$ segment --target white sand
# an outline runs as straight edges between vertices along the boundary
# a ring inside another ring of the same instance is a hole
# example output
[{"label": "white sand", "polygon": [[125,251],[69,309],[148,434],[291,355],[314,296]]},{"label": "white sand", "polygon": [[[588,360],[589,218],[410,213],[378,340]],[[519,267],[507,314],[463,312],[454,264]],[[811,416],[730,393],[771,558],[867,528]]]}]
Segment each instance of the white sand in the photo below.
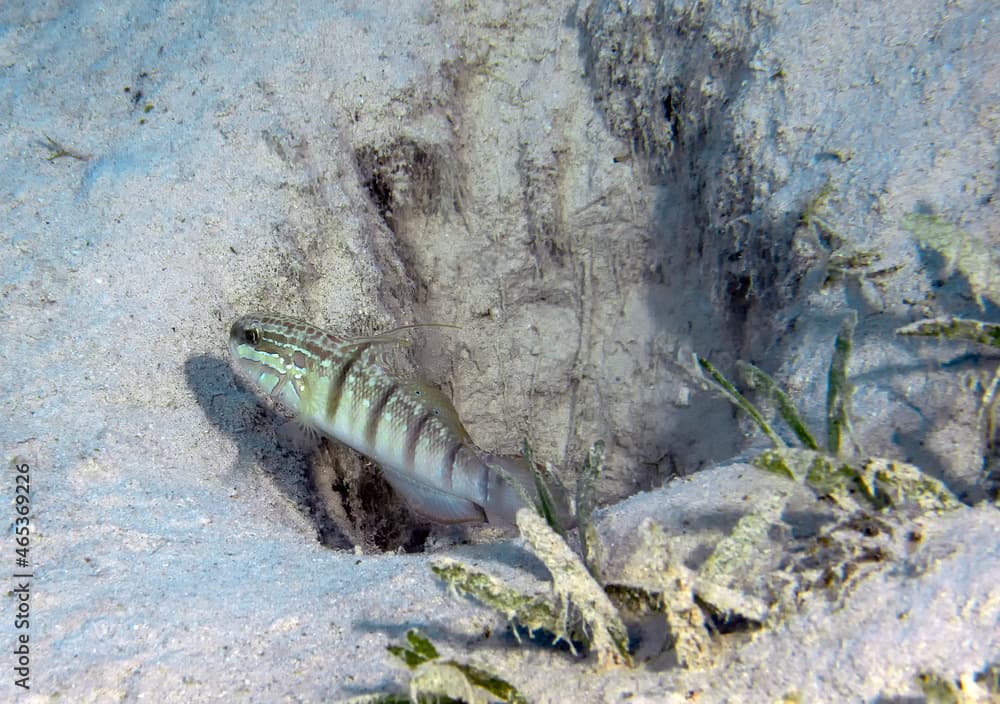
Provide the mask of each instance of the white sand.
[{"label": "white sand", "polygon": [[[927,520],[923,552],[877,570],[841,605],[812,601],[796,619],[761,635],[709,673],[648,669],[596,673],[564,654],[516,645],[493,615],[447,593],[428,571],[428,555],[356,555],[319,546],[303,459],[275,445],[273,427],[280,420],[235,381],[224,352],[228,325],[243,311],[275,309],[348,331],[419,320],[458,321],[462,333],[425,339],[416,356],[432,380],[446,385],[476,438],[488,448],[513,452],[524,433],[571,478],[573,461],[596,436],[609,440],[611,468],[601,491],[614,498],[732,455],[744,443],[728,407],[685,384],[676,354],[693,349],[723,362],[771,348],[757,309],[744,329],[730,318],[713,241],[700,262],[687,229],[739,216],[712,210],[700,221],[685,210],[688,199],[648,176],[646,156],[605,124],[623,97],[594,96],[581,48],[584,7],[410,1],[372,9],[365,3],[200,4],[56,2],[0,9],[0,207],[4,253],[0,260],[0,449],[31,465],[30,693],[13,684],[16,596],[7,597],[0,617],[0,700],[82,702],[326,701],[387,688],[403,691],[406,674],[384,650],[410,627],[424,627],[441,648],[495,667],[534,700],[679,701],[770,701],[796,691],[807,701],[866,701],[918,695],[917,672],[967,676],[1000,656],[1000,518],[989,506]],[[782,63],[785,83],[778,88],[759,67],[745,74],[755,89],[734,93],[734,132],[762,175],[753,196],[789,217],[823,178],[793,178],[820,148],[855,155],[841,182],[848,236],[864,244],[869,231],[892,232],[875,243],[907,276],[834,294],[815,288],[782,311],[799,326],[769,369],[782,369],[816,409],[832,335],[846,307],[859,307],[882,332],[935,305],[912,238],[891,228],[861,226],[927,201],[983,241],[996,243],[998,11],[984,3],[932,12],[916,1],[890,23],[914,43],[864,52],[885,34],[858,9],[774,8],[768,41],[753,61]],[[941,348],[874,343],[859,358],[858,422],[872,452],[912,452],[975,498],[986,446],[972,428],[976,399],[950,370],[940,371]],[[366,189],[365,146],[404,160],[414,153],[389,147],[400,141],[427,146],[438,175],[432,186],[404,176],[393,182],[398,208],[390,230]],[[717,496],[707,477],[611,509],[602,531],[614,535],[619,522]],[[541,569],[515,542],[450,550],[495,572]],[[832,73],[795,58],[811,36],[842,64]],[[705,156],[710,189],[745,176],[720,154]],[[906,129],[872,157],[864,138],[871,123],[902,124]],[[774,143],[773,134],[810,135],[808,119],[854,90],[814,138]],[[739,515],[707,509],[694,529],[718,537]],[[16,572],[13,527],[3,542],[0,575]],[[960,368],[973,385],[993,368],[979,357]],[[862,28],[842,36],[826,29],[850,25],[853,12]],[[941,299],[971,301],[957,282]],[[51,139],[77,154],[54,159]],[[13,470],[4,474],[4,497],[13,496]],[[895,366],[903,382],[878,376]],[[903,90],[912,72],[922,89]],[[867,111],[876,90],[880,114]]]}]

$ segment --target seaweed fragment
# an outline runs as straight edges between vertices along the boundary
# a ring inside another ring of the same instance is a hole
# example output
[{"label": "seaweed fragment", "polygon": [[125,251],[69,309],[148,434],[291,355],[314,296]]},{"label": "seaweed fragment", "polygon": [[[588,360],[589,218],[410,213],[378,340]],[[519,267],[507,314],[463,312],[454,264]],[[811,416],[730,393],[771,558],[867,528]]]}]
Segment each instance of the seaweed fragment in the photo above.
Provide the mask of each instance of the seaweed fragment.
[{"label": "seaweed fragment", "polygon": [[917,682],[929,702],[937,704],[972,704],[976,702],[1000,702],[1000,662],[986,664],[983,669],[975,673],[963,675],[957,679],[949,679],[931,672],[920,673],[917,677]]},{"label": "seaweed fragment", "polygon": [[60,158],[67,157],[81,161],[86,161],[90,159],[92,155],[86,154],[64,145],[48,135],[44,135],[45,139],[44,145],[50,152],[46,160],[52,162]]},{"label": "seaweed fragment", "polygon": [[764,623],[769,613],[769,606],[761,600],[750,596],[735,587],[746,575],[754,573],[760,555],[766,553],[770,543],[769,533],[772,527],[780,523],[787,500],[785,495],[777,494],[767,498],[750,513],[740,518],[730,533],[717,543],[711,554],[698,571],[695,590],[697,596],[728,622],[735,616],[756,623]]},{"label": "seaweed fragment", "polygon": [[847,370],[849,357],[853,347],[853,335],[857,322],[856,312],[845,319],[835,339],[833,356],[828,373],[827,402],[827,451],[834,456],[840,456],[841,436],[844,431],[853,436],[850,418],[851,398],[854,393],[847,380]]},{"label": "seaweed fragment", "polygon": [[899,328],[895,332],[900,335],[909,336],[920,336],[941,337],[971,341],[989,346],[1000,348],[1000,323],[994,323],[951,316],[946,316],[935,318],[923,319]]},{"label": "seaweed fragment", "polygon": [[[532,471],[536,490],[539,500],[536,507],[539,514],[553,530],[561,536],[566,534],[560,522],[557,509],[556,500],[550,490],[549,485],[534,460],[533,451],[526,438],[523,442],[523,455]],[[549,472],[550,476],[554,477],[553,473]]]},{"label": "seaweed fragment", "polygon": [[503,615],[515,628],[513,633],[518,634],[517,627],[523,627],[531,634],[539,630],[551,633],[568,644],[572,652],[576,653],[572,634],[568,632],[564,614],[547,594],[526,595],[507,585],[494,576],[474,569],[454,560],[441,560],[431,565],[431,571],[446,583],[459,595],[467,594]]},{"label": "seaweed fragment", "polygon": [[828,239],[841,241],[845,238],[819,213],[827,209],[827,203],[834,190],[832,181],[827,180],[814,197],[807,201],[799,217],[799,224],[820,237],[824,236]]},{"label": "seaweed fragment", "polygon": [[853,511],[863,507],[856,497],[863,499],[869,507],[879,509],[909,503],[923,510],[953,510],[964,505],[942,482],[927,475],[913,464],[873,456],[856,462],[841,461],[829,455],[808,450],[788,448],[764,451],[752,462],[762,469],[787,476],[807,485],[819,495],[830,498],[843,509]]},{"label": "seaweed fragment", "polygon": [[862,461],[858,467],[859,480],[866,487],[868,494],[892,506],[910,502],[923,510],[953,510],[965,506],[942,482],[927,475],[914,465],[904,462],[878,457],[872,457]]},{"label": "seaweed fragment", "polygon": [[980,671],[974,674],[973,679],[976,684],[985,689],[988,694],[997,699],[1000,699],[1000,660],[988,664]]},{"label": "seaweed fragment", "polygon": [[603,470],[605,447],[603,441],[597,441],[591,448],[578,478],[575,503],[575,511],[579,536],[584,563],[595,579],[600,579],[599,567],[603,562],[603,548],[592,519],[592,514],[595,504],[595,487],[597,479]]},{"label": "seaweed fragment", "polygon": [[574,609],[578,614],[589,643],[589,648],[596,656],[599,664],[632,664],[628,649],[628,633],[617,611],[601,587],[565,541],[537,516],[523,509],[516,516],[518,528],[535,553],[545,565],[552,575],[552,590],[558,603],[566,610]]},{"label": "seaweed fragment", "polygon": [[756,630],[769,620],[774,610],[771,604],[761,598],[745,592],[741,585],[747,575],[756,573],[758,557],[768,551],[770,544],[769,531],[778,523],[785,504],[785,495],[776,495],[754,511],[741,519],[730,533],[717,543],[712,553],[696,573],[687,567],[672,553],[669,537],[659,525],[646,518],[639,526],[640,545],[626,562],[614,583],[606,585],[607,592],[619,609],[633,615],[660,614],[664,618],[678,664],[689,669],[707,669],[715,664],[719,650],[712,635],[724,632]]},{"label": "seaweed fragment", "polygon": [[759,387],[776,406],[779,414],[803,445],[812,450],[820,450],[819,446],[805,424],[798,411],[789,397],[777,384],[774,379],[759,368],[752,364],[740,361],[736,366],[752,390]]},{"label": "seaweed fragment", "polygon": [[576,652],[574,641],[580,641],[587,650],[595,655],[599,664],[632,664],[628,649],[628,633],[616,609],[600,585],[561,536],[552,529],[542,517],[527,509],[521,509],[516,518],[518,527],[531,549],[545,565],[552,577],[548,592],[525,596],[492,576],[474,570],[454,561],[440,562],[432,566],[433,572],[458,592],[467,594],[500,612],[505,618],[532,631],[543,629],[569,644],[572,652]]},{"label": "seaweed fragment", "polygon": [[735,386],[711,365],[709,361],[695,354],[698,365],[710,375],[716,386],[727,399],[750,416],[770,439],[776,447],[787,447],[787,445],[774,431],[757,408],[741,394]]},{"label": "seaweed fragment", "polygon": [[373,694],[361,695],[341,700],[337,704],[412,704],[411,698],[407,695],[380,693]]},{"label": "seaweed fragment", "polygon": [[765,450],[752,461],[754,465],[767,471],[788,477],[799,483],[804,483],[818,495],[829,499],[845,510],[852,511],[859,509],[862,505],[853,497],[864,489],[858,485],[858,473],[852,470],[848,464],[840,462],[828,454],[799,448]]},{"label": "seaweed fragment", "polygon": [[987,418],[987,438],[991,439],[994,438],[996,431],[996,406],[998,395],[998,391],[1000,391],[1000,365],[998,365],[989,383],[984,390],[977,416],[977,426],[982,427],[984,418]]},{"label": "seaweed fragment", "polygon": [[[857,314],[853,312],[843,322],[835,340],[833,355],[828,373],[827,398],[827,450],[834,455],[839,454],[842,433],[852,434],[850,415],[850,401],[853,391],[847,379],[848,363],[853,346],[853,333],[857,323]],[[803,445],[812,450],[820,450],[815,437],[809,430],[791,399],[767,373],[750,363],[738,362],[738,368],[751,388],[759,388],[776,404],[779,414]],[[760,410],[752,403],[706,359],[695,355],[698,365],[709,374],[712,386],[738,408],[748,414],[777,448],[788,448],[787,443],[777,435]]]},{"label": "seaweed fragment", "polygon": [[[906,503],[913,504],[924,510],[949,510],[963,505],[943,483],[926,475],[915,465],[879,457],[865,457],[855,441],[857,460],[843,459],[841,451],[842,439],[845,434],[853,438],[850,400],[854,392],[848,380],[848,368],[857,318],[853,312],[842,324],[835,341],[833,355],[828,373],[826,408],[827,434],[827,452],[821,451],[791,400],[769,375],[751,364],[741,362],[739,367],[752,387],[760,387],[777,406],[779,413],[805,448],[791,448],[775,434],[758,409],[706,360],[697,357],[698,364],[710,374],[716,387],[732,403],[749,414],[772,440],[775,447],[760,454],[753,462],[756,466],[806,484],[820,496],[829,498],[846,510],[853,511],[863,507],[858,498],[867,506],[879,509]],[[996,392],[987,390],[991,402]]]},{"label": "seaweed fragment", "polygon": [[779,522],[786,496],[779,494],[739,521],[731,533],[719,543],[699,573],[689,569],[671,554],[668,537],[661,527],[647,520],[640,527],[640,544],[613,583],[605,583],[602,577],[603,548],[592,522],[593,486],[603,466],[604,444],[599,441],[592,446],[579,477],[576,510],[584,558],[579,557],[540,514],[526,508],[517,513],[517,525],[530,550],[544,563],[552,578],[540,588],[524,591],[510,586],[497,577],[453,560],[438,560],[430,569],[457,594],[467,595],[501,614],[511,625],[516,638],[525,630],[531,635],[541,632],[552,635],[554,645],[563,641],[573,654],[592,654],[599,666],[632,664],[628,630],[622,618],[623,611],[636,614],[658,614],[664,621],[679,665],[689,668],[708,668],[715,662],[716,650],[712,637],[713,622],[744,624],[739,629],[759,627],[770,615],[770,606],[761,599],[742,592],[737,584],[745,573],[753,571],[755,556],[767,550],[771,526]]},{"label": "seaweed fragment", "polygon": [[439,657],[439,653],[428,638],[415,629],[407,632],[407,645],[397,646],[387,646],[387,650],[405,663],[408,668],[413,669],[424,663]]},{"label": "seaweed fragment", "polygon": [[513,685],[493,673],[481,668],[451,659],[441,659],[439,653],[429,638],[416,629],[410,629],[406,635],[406,644],[387,646],[387,651],[401,660],[412,673],[408,696],[393,694],[376,694],[353,698],[346,701],[352,704],[415,704],[428,701],[482,703],[496,701],[512,704],[527,704],[527,701]]},{"label": "seaweed fragment", "polygon": [[[796,243],[804,255],[811,249],[817,254],[825,271],[824,287],[839,278],[850,277],[874,279],[898,270],[900,266],[891,266],[876,270],[872,267],[881,260],[881,255],[877,250],[859,248],[848,243],[848,239],[832,224],[828,216],[831,210],[829,203],[834,192],[833,181],[827,180],[815,195],[805,203],[799,216],[796,233]],[[837,152],[826,152],[833,158],[837,158]]]}]

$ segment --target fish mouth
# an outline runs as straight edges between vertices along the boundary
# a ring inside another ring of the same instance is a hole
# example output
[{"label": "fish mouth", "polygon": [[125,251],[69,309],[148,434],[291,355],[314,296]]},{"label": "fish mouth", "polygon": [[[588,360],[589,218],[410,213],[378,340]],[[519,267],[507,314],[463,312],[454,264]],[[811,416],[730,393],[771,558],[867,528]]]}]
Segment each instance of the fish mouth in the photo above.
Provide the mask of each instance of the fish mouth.
[{"label": "fish mouth", "polygon": [[258,320],[252,316],[244,315],[236,320],[232,325],[229,332],[228,349],[232,359],[244,363],[248,361],[248,353],[259,349],[257,345],[260,341],[260,333],[256,326]]},{"label": "fish mouth", "polygon": [[232,325],[230,329],[228,341],[228,347],[230,354],[233,358],[239,358],[238,347],[244,342],[245,316],[236,320]]}]

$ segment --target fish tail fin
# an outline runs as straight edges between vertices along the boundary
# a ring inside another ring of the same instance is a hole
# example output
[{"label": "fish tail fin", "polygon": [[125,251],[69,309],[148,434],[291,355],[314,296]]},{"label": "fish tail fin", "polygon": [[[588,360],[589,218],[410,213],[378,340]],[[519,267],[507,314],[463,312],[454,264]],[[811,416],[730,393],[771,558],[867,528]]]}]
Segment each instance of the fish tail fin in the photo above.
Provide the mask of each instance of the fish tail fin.
[{"label": "fish tail fin", "polygon": [[[548,511],[560,526],[567,529],[575,527],[575,518],[571,510],[566,490],[556,477],[538,465],[533,468],[525,458],[520,456],[505,456],[482,452],[481,458],[497,479],[491,485],[489,499],[483,507],[490,522],[514,524],[518,509],[529,507],[545,515]],[[542,491],[546,497],[543,502]]]}]

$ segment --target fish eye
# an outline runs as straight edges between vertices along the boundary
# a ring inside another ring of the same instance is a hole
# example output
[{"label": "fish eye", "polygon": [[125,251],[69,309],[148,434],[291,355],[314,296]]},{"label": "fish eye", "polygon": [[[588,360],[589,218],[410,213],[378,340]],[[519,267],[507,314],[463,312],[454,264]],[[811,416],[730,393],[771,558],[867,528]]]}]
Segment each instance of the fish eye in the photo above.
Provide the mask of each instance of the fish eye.
[{"label": "fish eye", "polygon": [[246,328],[243,335],[246,342],[250,344],[258,344],[260,337],[259,331],[255,328]]}]

